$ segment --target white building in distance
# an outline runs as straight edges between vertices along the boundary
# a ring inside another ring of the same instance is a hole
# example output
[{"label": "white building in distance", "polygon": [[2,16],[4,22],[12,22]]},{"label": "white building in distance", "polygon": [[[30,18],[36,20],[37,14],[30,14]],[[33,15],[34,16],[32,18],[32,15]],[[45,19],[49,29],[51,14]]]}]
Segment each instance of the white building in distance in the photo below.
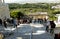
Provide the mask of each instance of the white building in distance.
[{"label": "white building in distance", "polygon": [[4,1],[5,0],[0,0],[0,19],[9,18],[10,18],[10,14],[8,6]]},{"label": "white building in distance", "polygon": [[54,7],[56,9],[60,9],[60,5],[55,5],[57,6],[52,6],[52,10]]}]

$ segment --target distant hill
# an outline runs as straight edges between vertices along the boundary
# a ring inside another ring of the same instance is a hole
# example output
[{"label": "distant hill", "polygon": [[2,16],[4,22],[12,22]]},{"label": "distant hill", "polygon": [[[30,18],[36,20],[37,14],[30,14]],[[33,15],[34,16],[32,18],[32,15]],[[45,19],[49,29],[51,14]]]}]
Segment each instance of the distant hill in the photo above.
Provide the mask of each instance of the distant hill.
[{"label": "distant hill", "polygon": [[48,5],[52,6],[55,5],[60,4],[60,3],[49,3],[51,4],[45,3],[31,3],[33,4],[29,3],[31,4],[28,3],[24,4],[12,3],[8,3],[10,9],[15,9],[26,8],[39,8],[48,9],[49,8]]},{"label": "distant hill", "polygon": [[25,8],[42,8],[47,9],[48,8],[48,4],[46,3],[47,4],[41,3],[33,4],[35,3],[31,4],[27,4],[29,3],[23,4],[13,3],[9,3],[11,4],[8,4],[10,9],[14,9]]},{"label": "distant hill", "polygon": [[60,4],[60,3],[49,3],[51,4],[47,3],[31,3],[33,4],[29,3],[31,4],[27,3],[25,4],[13,3],[8,3],[10,11],[12,12],[13,11],[19,11],[24,13],[28,13],[37,12],[48,12],[49,8],[51,12],[52,11],[51,8],[51,7],[56,5],[59,4]]}]

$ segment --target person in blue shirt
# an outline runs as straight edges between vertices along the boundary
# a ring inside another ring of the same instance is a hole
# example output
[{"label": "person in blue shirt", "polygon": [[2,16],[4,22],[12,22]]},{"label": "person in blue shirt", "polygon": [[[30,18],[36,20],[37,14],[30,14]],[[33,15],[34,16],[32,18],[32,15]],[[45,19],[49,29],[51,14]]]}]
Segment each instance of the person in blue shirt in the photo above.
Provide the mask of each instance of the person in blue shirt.
[{"label": "person in blue shirt", "polygon": [[17,21],[18,20],[14,19],[13,20],[14,27],[18,28],[17,27]]}]

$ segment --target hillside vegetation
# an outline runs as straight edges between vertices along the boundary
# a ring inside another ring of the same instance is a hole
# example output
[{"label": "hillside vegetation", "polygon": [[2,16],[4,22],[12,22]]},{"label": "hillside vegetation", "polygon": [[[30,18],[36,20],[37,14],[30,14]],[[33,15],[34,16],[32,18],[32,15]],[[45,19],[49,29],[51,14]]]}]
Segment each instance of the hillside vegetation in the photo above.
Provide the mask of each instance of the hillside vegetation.
[{"label": "hillside vegetation", "polygon": [[[29,13],[40,12],[48,12],[48,14],[50,17],[54,16],[55,10],[57,9],[52,9],[51,7],[57,5],[56,3],[49,3],[51,4],[45,3],[39,3],[33,4],[35,3],[31,4],[27,3],[26,4],[22,4],[14,3],[10,3],[9,5],[8,3],[11,15],[11,17],[16,17],[17,12],[21,12],[23,14],[27,14],[28,16]],[[58,4],[60,4],[59,2]],[[58,11],[59,10],[57,10],[57,11]],[[56,11],[56,13],[57,13],[57,12]]]}]

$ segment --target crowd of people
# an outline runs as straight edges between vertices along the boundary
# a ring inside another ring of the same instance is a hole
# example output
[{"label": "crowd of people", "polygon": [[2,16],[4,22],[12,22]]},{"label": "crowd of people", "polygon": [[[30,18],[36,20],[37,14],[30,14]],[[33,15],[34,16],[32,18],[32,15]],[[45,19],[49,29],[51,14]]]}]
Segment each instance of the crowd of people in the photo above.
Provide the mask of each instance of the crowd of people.
[{"label": "crowd of people", "polygon": [[38,18],[39,19],[34,19],[33,18],[32,23],[37,23],[41,24],[45,23],[45,20]]},{"label": "crowd of people", "polygon": [[22,19],[12,18],[8,18],[6,19],[2,19],[4,20],[0,19],[0,25],[3,25],[6,29],[7,27],[7,26],[11,24],[15,26],[13,27],[17,27],[17,25],[22,24],[28,23],[26,24],[31,23],[35,22],[34,23],[38,22],[39,23],[43,23],[43,19],[34,19],[34,22],[33,19]]},{"label": "crowd of people", "polygon": [[60,33],[56,33],[54,32],[56,28],[56,25],[53,20],[49,21],[47,20],[45,27],[46,25],[46,31],[52,33],[50,34],[54,36],[54,39],[60,39]]},{"label": "crowd of people", "polygon": [[[14,19],[14,18],[11,18],[11,19],[4,19],[4,20],[0,19],[0,25],[3,25],[4,27],[7,28],[7,26],[8,24],[13,24],[14,28],[16,27],[17,28],[17,25],[22,24],[22,23],[32,23],[32,22],[35,23],[37,22],[43,24],[44,26],[46,26],[46,31],[51,33],[51,34],[54,34],[54,30],[56,26],[56,24],[54,23],[53,19],[52,21],[50,21],[46,19],[43,20],[43,19],[34,19],[34,20],[30,20],[30,19]],[[45,23],[45,24],[44,23]],[[55,34],[56,35],[56,34]],[[55,36],[56,37],[56,36]]]},{"label": "crowd of people", "polygon": [[21,19],[13,18],[10,18],[6,19],[2,19],[4,20],[0,19],[0,25],[3,25],[6,29],[8,25],[9,26],[11,23],[14,27],[18,27],[16,26],[20,24],[31,23],[32,22],[31,19]]},{"label": "crowd of people", "polygon": [[55,21],[47,21],[46,24],[46,30],[48,33],[50,29],[50,33],[53,34],[54,32],[54,28],[55,30],[56,24],[53,22]]},{"label": "crowd of people", "polygon": [[0,25],[4,25],[5,28],[7,28],[7,24],[9,23],[14,25],[14,27],[18,27],[16,26],[22,23],[33,23],[31,22],[36,23],[36,22],[41,23],[45,23],[46,29],[47,33],[48,31],[50,26],[51,30],[50,28],[50,33],[53,33],[52,30],[53,32],[56,25],[54,22],[55,21],[49,21],[45,19],[44,20],[42,19],[33,19],[35,20],[31,19],[33,20],[25,19],[19,19],[11,18],[9,19],[3,19],[5,20],[0,19]]}]

